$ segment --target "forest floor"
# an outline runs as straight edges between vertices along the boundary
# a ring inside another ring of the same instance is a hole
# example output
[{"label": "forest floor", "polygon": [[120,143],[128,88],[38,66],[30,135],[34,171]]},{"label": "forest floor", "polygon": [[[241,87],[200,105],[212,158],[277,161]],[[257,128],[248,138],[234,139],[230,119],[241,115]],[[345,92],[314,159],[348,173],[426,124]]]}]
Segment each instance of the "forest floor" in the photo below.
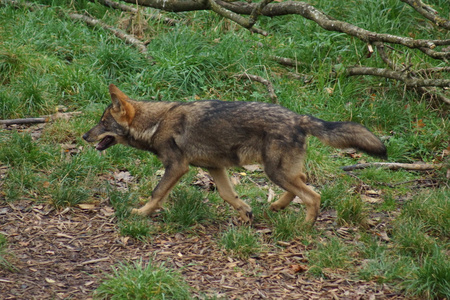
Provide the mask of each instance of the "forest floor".
[{"label": "forest floor", "polygon": [[[59,211],[48,205],[34,205],[31,200],[0,204],[0,217],[1,231],[9,237],[10,251],[14,254],[13,263],[15,271],[0,270],[0,293],[4,299],[90,299],[105,274],[111,271],[111,267],[119,262],[137,260],[161,262],[179,270],[199,298],[212,297],[231,299],[405,299],[403,296],[393,291],[387,286],[369,282],[349,279],[347,275],[335,271],[325,278],[315,278],[302,272],[302,265],[305,261],[303,254],[306,246],[295,240],[245,260],[240,260],[226,255],[217,245],[213,238],[219,229],[217,225],[199,226],[195,235],[181,233],[157,235],[149,243],[118,235],[116,227],[114,213],[107,200],[93,209],[69,208]],[[327,226],[332,215],[324,211],[316,226]]]}]

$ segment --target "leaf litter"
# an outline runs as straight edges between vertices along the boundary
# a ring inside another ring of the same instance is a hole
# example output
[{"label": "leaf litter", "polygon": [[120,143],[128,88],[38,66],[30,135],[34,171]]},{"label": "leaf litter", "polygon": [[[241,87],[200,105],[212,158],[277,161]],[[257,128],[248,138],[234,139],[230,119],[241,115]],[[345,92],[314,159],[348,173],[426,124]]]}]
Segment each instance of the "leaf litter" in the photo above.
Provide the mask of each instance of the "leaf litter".
[{"label": "leaf litter", "polygon": [[13,263],[17,270],[13,272],[0,268],[0,293],[3,299],[89,299],[106,273],[110,272],[111,266],[120,262],[141,259],[145,261],[163,262],[180,271],[193,290],[194,295],[201,299],[203,295],[222,297],[228,299],[337,299],[369,299],[371,294],[378,299],[406,299],[385,286],[370,282],[349,279],[337,272],[327,274],[326,278],[315,278],[308,275],[305,254],[306,247],[298,240],[283,243],[282,247],[274,247],[256,256],[243,260],[228,256],[220,247],[214,238],[220,234],[218,226],[208,225],[195,232],[195,235],[182,233],[172,234],[162,233],[152,238],[151,242],[145,242],[126,237],[120,236],[116,228],[116,221],[108,201],[102,201],[99,205],[58,211],[49,205],[35,205],[31,200],[23,200],[9,204],[2,202],[0,206],[0,216],[1,232],[8,237],[9,249],[14,255]]}]

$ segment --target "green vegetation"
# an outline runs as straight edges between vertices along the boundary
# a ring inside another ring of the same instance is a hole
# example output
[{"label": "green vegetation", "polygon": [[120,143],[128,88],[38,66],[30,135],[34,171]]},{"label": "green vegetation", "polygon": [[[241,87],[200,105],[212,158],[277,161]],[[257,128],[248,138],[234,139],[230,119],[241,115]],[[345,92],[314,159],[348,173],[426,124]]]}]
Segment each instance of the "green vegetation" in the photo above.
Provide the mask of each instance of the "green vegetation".
[{"label": "green vegetation", "polygon": [[6,269],[12,271],[17,270],[11,262],[11,259],[12,255],[8,250],[8,242],[6,236],[1,233],[0,234],[0,269]]},{"label": "green vegetation", "polygon": [[[254,209],[255,221],[271,232],[263,236],[250,226],[233,227],[229,221],[238,215],[213,191],[205,191],[193,184],[197,169],[193,168],[168,197],[163,210],[150,218],[131,216],[129,210],[148,200],[161,175],[162,165],[154,155],[121,146],[112,147],[101,155],[81,139],[82,134],[95,124],[109,101],[107,87],[112,82],[135,99],[178,101],[210,99],[271,102],[263,85],[232,76],[246,72],[272,80],[281,105],[302,114],[311,114],[323,119],[353,121],[363,124],[385,140],[391,162],[439,162],[449,167],[449,154],[443,154],[450,139],[448,107],[404,89],[401,83],[368,77],[331,76],[337,65],[377,65],[378,58],[367,58],[366,45],[343,34],[326,32],[308,20],[295,16],[261,19],[258,26],[272,33],[268,38],[254,34],[210,12],[162,13],[180,21],[176,26],[165,25],[161,20],[146,19],[142,39],[148,41],[149,59],[110,33],[69,19],[66,14],[70,11],[86,12],[117,28],[128,17],[91,1],[33,1],[48,4],[46,8],[32,11],[5,6],[0,7],[0,120],[53,114],[58,106],[83,113],[66,120],[57,120],[38,130],[25,126],[0,128],[0,167],[8,167],[0,185],[0,202],[10,202],[26,199],[53,204],[56,209],[107,199],[114,209],[118,233],[150,243],[159,232],[174,234],[181,232],[200,236],[201,226],[215,226],[223,230],[215,239],[220,248],[238,259],[246,259],[267,249],[279,249],[280,243],[299,239],[305,245],[309,276],[321,277],[336,271],[351,277],[386,284],[402,293],[428,299],[449,298],[450,192],[445,171],[419,172],[370,168],[346,174],[339,167],[360,162],[375,162],[376,158],[354,155],[322,145],[316,138],[310,138],[306,171],[309,182],[322,196],[322,211],[333,217],[319,221],[319,229],[304,227],[304,206],[292,203],[285,211],[275,213],[268,211],[267,195],[270,187],[277,198],[282,192],[258,172],[242,174],[240,169],[230,170],[240,182],[237,191]],[[168,266],[138,263],[120,264],[103,281],[94,295],[101,299],[190,299],[190,291],[182,276]],[[341,1],[315,1],[317,6],[333,15],[374,30],[410,35],[425,36],[428,29],[412,10],[405,10],[395,0],[367,1]],[[296,69],[284,67],[269,59],[273,55],[295,58],[300,62]],[[10,268],[5,237],[0,233],[0,266]],[[426,65],[429,58],[411,51],[408,63]],[[118,182],[111,179],[117,170],[128,171],[133,178]],[[353,228],[352,238],[347,239],[336,233],[340,227]],[[450,7],[443,1],[433,1],[443,14],[448,16]],[[366,201],[370,191],[376,191],[373,201]],[[291,73],[301,74],[302,80],[292,79]],[[450,38],[448,32],[441,37]]]},{"label": "green vegetation", "polygon": [[226,251],[232,255],[242,259],[245,259],[252,255],[257,254],[262,250],[260,239],[250,227],[243,226],[236,228],[232,227],[222,234],[219,243],[224,247]]},{"label": "green vegetation", "polygon": [[97,289],[94,294],[96,299],[179,299],[183,300],[192,298],[190,294],[190,288],[179,273],[161,264],[162,265],[156,265],[151,261],[145,265],[141,260],[133,263],[121,264],[112,268],[113,273],[106,275],[106,278]]}]

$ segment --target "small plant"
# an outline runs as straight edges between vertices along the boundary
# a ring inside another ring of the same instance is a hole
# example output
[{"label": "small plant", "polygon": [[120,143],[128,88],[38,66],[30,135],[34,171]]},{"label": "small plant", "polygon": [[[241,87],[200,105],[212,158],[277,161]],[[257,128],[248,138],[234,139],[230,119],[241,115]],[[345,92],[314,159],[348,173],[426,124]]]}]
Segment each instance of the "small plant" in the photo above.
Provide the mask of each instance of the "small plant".
[{"label": "small plant", "polygon": [[406,280],[404,284],[406,288],[407,293],[411,295],[418,296],[428,299],[448,299],[450,296],[450,260],[449,260],[445,250],[441,250],[436,246],[433,250],[432,254],[424,258],[423,262],[420,267],[416,268],[412,278]]},{"label": "small plant", "polygon": [[145,219],[141,218],[143,217],[136,216],[135,217],[131,217],[127,219],[120,221],[118,225],[121,234],[123,235],[132,237],[138,239],[144,239],[150,236],[152,232],[152,228],[150,223]]},{"label": "small plant", "polygon": [[62,182],[51,191],[52,201],[53,205],[58,208],[72,206],[85,202],[89,199],[90,192],[83,187],[78,186],[75,182]]},{"label": "small plant", "polygon": [[32,191],[36,188],[37,178],[36,173],[31,170],[29,166],[16,166],[18,167],[11,168],[7,174],[5,182],[2,187],[5,197],[5,199],[9,201],[18,199],[24,195],[32,194]]},{"label": "small plant", "polygon": [[0,147],[3,151],[0,151],[0,161],[5,162],[12,166],[21,166],[28,163],[36,165],[39,165],[48,160],[51,156],[45,150],[41,149],[37,143],[33,141],[31,135],[14,132],[6,138],[0,138]]},{"label": "small plant", "polygon": [[364,280],[372,280],[378,283],[388,283],[392,284],[399,281],[403,281],[407,278],[410,278],[416,267],[413,261],[409,257],[399,256],[389,251],[383,252],[372,258],[363,260],[363,261],[358,272],[358,276]]},{"label": "small plant", "polygon": [[316,249],[311,250],[308,254],[309,260],[312,265],[318,266],[322,268],[345,268],[350,265],[353,259],[350,252],[351,248],[343,243],[337,238],[331,238],[324,242],[319,244]]},{"label": "small plant", "polygon": [[164,299],[172,299],[176,300],[191,299],[190,289],[188,285],[179,273],[164,266],[164,263],[156,265],[152,260],[145,265],[141,260],[133,263],[121,263],[116,267],[112,268],[113,272],[104,279],[94,293],[94,299],[151,299],[155,300]]},{"label": "small plant", "polygon": [[220,240],[220,244],[224,247],[227,252],[242,259],[248,258],[248,257],[261,251],[261,247],[259,238],[255,234],[250,227],[243,226],[237,228],[233,227],[223,234]]},{"label": "small plant", "polygon": [[172,203],[169,203],[164,206],[168,207],[162,213],[164,222],[169,223],[173,223],[177,228],[182,229],[189,227],[197,223],[213,217],[213,214],[207,203],[204,203],[204,196],[202,192],[194,189],[191,187],[185,187],[181,186],[173,190],[171,194]]},{"label": "small plant", "polygon": [[307,232],[308,232],[308,227],[304,223],[304,212],[303,208],[298,212],[287,210],[282,211],[278,212],[267,212],[269,220],[273,227],[272,232],[272,238],[276,241],[288,241]]},{"label": "small plant", "polygon": [[399,250],[405,255],[418,256],[426,255],[432,252],[435,242],[427,233],[427,229],[425,224],[420,220],[409,218],[404,218],[397,219],[394,227],[393,238],[396,243]]},{"label": "small plant", "polygon": [[353,196],[346,197],[342,199],[336,205],[337,217],[339,223],[344,224],[364,225],[367,216],[367,212],[365,208],[364,204],[360,198],[352,195]]},{"label": "small plant", "polygon": [[4,235],[0,233],[0,269],[5,269],[11,271],[13,271],[17,269],[12,265],[10,261],[11,253],[8,251],[7,246],[7,239]]},{"label": "small plant", "polygon": [[450,189],[446,189],[442,189],[419,193],[407,204],[402,212],[403,216],[422,221],[430,233],[435,235],[450,236]]}]

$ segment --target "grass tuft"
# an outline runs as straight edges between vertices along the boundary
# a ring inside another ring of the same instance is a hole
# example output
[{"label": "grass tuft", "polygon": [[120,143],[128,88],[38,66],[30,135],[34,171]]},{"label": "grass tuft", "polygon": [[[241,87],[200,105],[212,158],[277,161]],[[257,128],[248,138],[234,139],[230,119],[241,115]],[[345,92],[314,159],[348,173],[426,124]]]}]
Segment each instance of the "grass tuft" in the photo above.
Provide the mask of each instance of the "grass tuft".
[{"label": "grass tuft", "polygon": [[261,243],[259,238],[256,234],[251,227],[243,226],[241,227],[232,227],[222,234],[219,242],[224,248],[228,253],[241,259],[246,259],[251,256],[257,254],[261,251]]},{"label": "grass tuft", "polygon": [[8,250],[8,242],[6,236],[1,233],[0,234],[0,269],[5,269],[10,271],[14,271],[17,270],[15,266],[11,263],[11,259],[12,255]]},{"label": "grass tuft", "polygon": [[351,255],[351,248],[343,243],[338,238],[332,237],[318,244],[316,249],[314,249],[308,252],[308,258],[311,265],[317,266],[321,268],[344,269],[350,266],[354,258]]},{"label": "grass tuft", "polygon": [[214,214],[209,205],[206,201],[202,192],[192,187],[185,187],[181,185],[173,190],[170,197],[171,199],[171,203],[167,203],[166,208],[162,213],[163,221],[178,230],[183,230],[197,223],[202,223],[214,218]]},{"label": "grass tuft", "polygon": [[192,299],[190,292],[190,288],[179,273],[167,267],[163,264],[157,265],[151,261],[145,264],[141,261],[136,261],[133,263],[121,263],[116,267],[112,267],[112,274],[108,274],[94,293],[94,299],[151,299],[155,300],[172,299]]},{"label": "grass tuft", "polygon": [[403,283],[408,295],[416,296],[428,299],[447,299],[450,295],[450,261],[448,258],[448,250],[444,249],[439,249],[439,247],[434,247],[433,252],[429,255],[425,257],[421,265],[415,269],[411,277]]}]

